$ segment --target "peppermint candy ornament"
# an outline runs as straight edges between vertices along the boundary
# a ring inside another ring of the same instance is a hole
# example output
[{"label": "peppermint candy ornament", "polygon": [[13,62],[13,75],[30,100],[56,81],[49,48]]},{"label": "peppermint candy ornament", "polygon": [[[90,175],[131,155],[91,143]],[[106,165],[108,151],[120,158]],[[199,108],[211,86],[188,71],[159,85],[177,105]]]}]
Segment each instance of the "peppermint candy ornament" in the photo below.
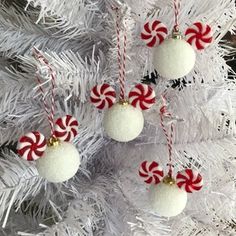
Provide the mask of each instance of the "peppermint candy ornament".
[{"label": "peppermint candy ornament", "polygon": [[184,189],[186,192],[191,193],[195,191],[200,191],[203,186],[203,181],[202,177],[197,171],[190,169],[185,169],[177,174],[176,178],[177,184],[180,189]]},{"label": "peppermint candy ornament", "polygon": [[155,21],[146,22],[141,33],[141,39],[145,42],[148,47],[155,47],[161,44],[167,36],[168,31],[166,26],[161,22],[157,20],[153,20]]},{"label": "peppermint candy ornament", "polygon": [[165,79],[172,80],[181,78],[185,76],[192,71],[193,67],[194,68],[196,57],[194,49],[199,50],[203,50],[212,42],[213,38],[213,33],[210,26],[206,24],[206,25],[200,22],[195,23],[190,27],[186,30],[185,35],[186,38],[184,38],[179,30],[179,23],[175,24],[171,37],[167,38],[167,30],[163,23],[157,20],[153,20],[144,24],[143,30],[141,34],[141,39],[145,41],[148,47],[155,47],[153,51],[153,64],[159,75]]},{"label": "peppermint candy ornament", "polygon": [[205,26],[202,22],[197,22],[187,29],[185,33],[186,39],[187,42],[191,45],[197,50],[202,50],[206,48],[213,40],[213,34],[212,30],[210,26],[206,24]]},{"label": "peppermint candy ornament", "polygon": [[28,161],[34,161],[38,159],[43,156],[44,152],[45,151],[47,146],[46,139],[43,134],[42,134],[37,131],[33,131],[35,132],[30,132],[20,138],[17,145],[17,150],[19,155],[24,159]]},{"label": "peppermint candy ornament", "polygon": [[75,118],[70,115],[67,115],[63,117],[58,119],[55,124],[55,131],[54,133],[57,138],[62,141],[71,142],[75,137],[78,133],[78,126],[79,126],[78,122]]},{"label": "peppermint candy ornament", "polygon": [[92,90],[91,89],[90,99],[93,105],[98,109],[107,109],[111,107],[115,103],[116,99],[116,93],[114,89],[108,84],[100,84],[102,85],[98,85],[94,86]]},{"label": "peppermint candy ornament", "polygon": [[[17,149],[20,156],[24,159],[30,161],[36,161],[36,167],[40,176],[51,182],[63,182],[73,177],[78,170],[81,162],[81,159],[77,149],[70,141],[77,135],[78,129],[78,122],[71,116],[67,115],[54,122],[55,108],[55,100],[56,74],[49,62],[40,51],[34,48],[34,55],[42,67],[47,68],[46,75],[50,76],[50,85],[48,89],[48,94],[45,90],[44,84],[41,80],[40,68],[39,67],[36,73],[40,91],[42,95],[45,114],[47,114],[47,119],[49,124],[51,137],[47,140],[40,132],[32,132],[28,133],[19,139]],[[44,100],[46,95],[48,99]]]},{"label": "peppermint candy ornament", "polygon": [[159,169],[159,165],[155,162],[149,163],[145,160],[141,165],[139,172],[140,177],[145,178],[145,182],[148,184],[153,183],[150,187],[148,192],[149,196],[150,210],[151,211],[155,212],[158,216],[171,217],[175,216],[181,213],[184,209],[186,205],[187,201],[187,192],[199,191],[202,187],[203,184],[201,175],[197,172],[193,170],[189,169],[177,173],[176,180],[173,176],[173,164],[172,157],[174,130],[174,125],[173,120],[170,124],[170,129],[167,128],[164,122],[164,118],[173,117],[171,113],[167,109],[167,104],[165,96],[162,96],[162,106],[160,109],[160,122],[163,132],[166,137],[167,144],[169,157],[168,158],[168,171],[167,175],[163,178],[164,174],[163,170]]},{"label": "peppermint candy ornament", "polygon": [[131,105],[142,110],[146,110],[152,107],[155,102],[155,93],[153,89],[149,86],[144,84],[138,84],[130,91],[129,96],[129,101]]},{"label": "peppermint candy ornament", "polygon": [[144,161],[141,165],[139,171],[139,173],[140,177],[144,178],[146,183],[149,184],[159,184],[163,178],[164,174],[163,170],[159,165],[158,163],[154,161],[150,163],[149,163],[146,161]]},{"label": "peppermint candy ornament", "polygon": [[[144,118],[141,110],[145,110],[151,107],[155,101],[155,95],[152,89],[145,85],[137,85],[129,94],[129,98],[126,97],[126,75],[127,41],[127,36],[125,31],[123,34],[123,40],[121,40],[121,36],[120,32],[123,30],[120,26],[122,17],[119,16],[120,13],[118,9],[115,9],[117,18],[116,22],[118,65],[119,71],[118,75],[119,87],[119,101],[115,105],[116,97],[115,91],[109,84],[98,85],[93,88],[91,92],[90,99],[94,106],[99,109],[106,109],[103,119],[104,130],[109,137],[119,142],[128,142],[133,140],[139,136],[143,129],[144,125]],[[164,40],[166,29],[163,29],[162,24],[156,20],[152,25],[150,30],[148,23],[144,28],[149,35],[153,30],[153,36],[142,34],[142,37],[148,41],[147,45],[151,46]],[[157,41],[156,37],[159,38]]]},{"label": "peppermint candy ornament", "polygon": [[76,173],[80,167],[81,159],[77,149],[71,142],[78,133],[78,122],[75,118],[70,115],[65,116],[60,118],[56,120],[54,130],[53,136],[49,138],[47,148],[44,153],[42,157],[36,161],[36,167],[38,171],[40,176],[44,177],[46,179],[50,182],[57,183],[66,181],[73,177]]},{"label": "peppermint candy ornament", "polygon": [[142,131],[144,124],[144,120],[143,116],[142,111],[150,108],[155,102],[155,93],[152,88],[147,85],[139,84],[135,86],[135,88],[130,91],[128,100],[122,97],[118,103],[114,104],[116,99],[116,95],[115,91],[111,86],[107,84],[98,85],[93,88],[91,92],[91,102],[99,109],[106,109],[103,120],[104,129],[107,135],[111,138],[119,142],[127,142],[132,140],[138,137]]}]

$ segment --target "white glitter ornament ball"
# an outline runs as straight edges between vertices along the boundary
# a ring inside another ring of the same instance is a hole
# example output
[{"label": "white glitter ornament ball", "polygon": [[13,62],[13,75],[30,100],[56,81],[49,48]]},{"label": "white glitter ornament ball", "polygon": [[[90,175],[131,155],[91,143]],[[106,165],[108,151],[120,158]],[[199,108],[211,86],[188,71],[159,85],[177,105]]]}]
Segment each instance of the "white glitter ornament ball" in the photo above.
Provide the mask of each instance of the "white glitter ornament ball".
[{"label": "white glitter ornament ball", "polygon": [[105,131],[106,132],[108,136],[117,141],[122,142],[127,142],[132,140],[139,136],[143,129],[144,124],[144,120],[143,116],[142,111],[137,108],[136,108],[129,104],[124,102],[122,105],[122,103],[118,103],[114,105],[109,109],[105,112],[103,123]]},{"label": "white glitter ornament ball", "polygon": [[152,185],[150,188],[149,197],[151,205],[153,211],[160,216],[168,217],[172,217],[177,215],[181,213],[184,209],[186,205],[187,201],[187,192],[179,188],[178,187],[175,183],[173,184],[169,184],[162,182],[160,184],[156,185]]},{"label": "white glitter ornament ball", "polygon": [[46,179],[50,182],[54,182],[55,183],[59,182],[63,182],[73,177],[76,173],[79,168],[81,162],[79,154],[77,150],[74,145],[68,142],[61,142],[57,145],[53,146],[48,146],[44,153],[42,157],[36,161],[36,166],[40,176],[44,177]]},{"label": "white glitter ornament ball", "polygon": [[161,76],[167,79],[177,79],[186,76],[193,68],[195,64],[196,57],[195,52],[192,46],[184,40],[182,39],[177,39],[169,38],[171,39],[166,39],[163,43],[154,49],[153,59],[153,63],[155,68]]}]

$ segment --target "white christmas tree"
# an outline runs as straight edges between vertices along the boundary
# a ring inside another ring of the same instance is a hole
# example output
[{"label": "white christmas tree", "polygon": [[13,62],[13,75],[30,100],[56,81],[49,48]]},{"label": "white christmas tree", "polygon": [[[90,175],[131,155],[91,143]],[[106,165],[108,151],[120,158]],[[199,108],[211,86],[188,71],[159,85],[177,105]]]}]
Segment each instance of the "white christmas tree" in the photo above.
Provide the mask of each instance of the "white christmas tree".
[{"label": "white christmas tree", "polygon": [[[152,86],[157,96],[157,103],[148,111],[144,112],[145,120],[145,128],[139,137],[132,142],[120,143],[112,140],[105,134],[102,121],[104,113],[94,108],[89,99],[91,87],[105,82],[118,88],[118,70],[114,6],[120,8],[121,30],[127,29],[127,91],[135,84],[140,82],[147,73],[153,72],[152,53],[139,38],[144,22],[152,18],[160,19],[171,30],[174,24],[173,0],[72,0],[68,1],[50,0],[27,0],[20,3],[16,1],[2,1],[0,12],[0,48],[1,54],[0,79],[0,131],[1,152],[0,167],[0,214],[1,224],[0,235],[47,236],[118,235],[151,236],[236,235],[235,189],[236,157],[235,122],[236,118],[235,73],[227,64],[226,59],[234,54],[235,50],[221,40],[226,32],[235,30],[236,13],[234,0],[182,0],[179,18],[180,28],[182,32],[196,21],[201,21],[212,26],[214,34],[214,41],[207,49],[196,53],[196,63],[194,69],[184,78],[169,81],[159,77]],[[36,78],[36,72],[40,71],[46,85],[51,80],[45,72],[45,67],[36,60],[33,54],[34,47],[40,50],[56,72],[55,105],[55,118],[71,113],[79,122],[79,133],[73,142],[81,156],[81,164],[76,176],[63,183],[50,183],[39,175],[34,163],[25,161],[16,153],[16,143],[23,134],[36,130],[50,137],[50,129],[46,117]],[[177,117],[173,150],[174,169],[192,168],[201,172],[204,179],[204,186],[200,192],[188,196],[187,206],[181,214],[172,218],[161,217],[149,210],[148,187],[138,175],[139,166],[144,160],[151,161],[155,160],[165,168],[168,158],[166,140],[160,125],[159,112],[162,94],[167,94],[168,110]]]}]

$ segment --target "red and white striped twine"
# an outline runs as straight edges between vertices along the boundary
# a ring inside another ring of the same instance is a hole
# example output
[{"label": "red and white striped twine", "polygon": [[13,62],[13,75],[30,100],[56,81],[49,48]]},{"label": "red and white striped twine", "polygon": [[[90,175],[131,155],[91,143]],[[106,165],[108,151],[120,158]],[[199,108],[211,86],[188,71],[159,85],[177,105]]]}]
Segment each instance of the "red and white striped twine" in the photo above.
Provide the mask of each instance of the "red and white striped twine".
[{"label": "red and white striped twine", "polygon": [[168,167],[169,167],[168,175],[171,177],[172,177],[173,168],[172,161],[173,141],[174,129],[173,121],[171,124],[170,129],[170,134],[169,134],[167,129],[164,123],[164,118],[167,117],[172,117],[171,112],[170,114],[167,110],[167,107],[166,100],[164,96],[162,96],[163,104],[160,110],[160,114],[161,126],[163,130],[164,134],[166,137],[168,149],[169,159]]},{"label": "red and white striped twine", "polygon": [[40,51],[35,48],[34,48],[33,52],[35,56],[36,59],[43,65],[47,66],[49,73],[51,77],[51,104],[49,105],[46,100],[46,94],[42,86],[42,83],[39,75],[37,71],[37,79],[39,86],[43,99],[44,108],[46,113],[47,113],[47,117],[49,122],[51,131],[51,135],[54,136],[54,124],[55,106],[55,72],[52,68],[48,61],[43,55]]},{"label": "red and white striped twine", "polygon": [[179,19],[180,5],[180,0],[174,0],[174,5],[175,19],[174,31],[178,32],[179,30]]},{"label": "red and white striped twine", "polygon": [[124,32],[123,47],[123,58],[122,55],[121,43],[120,34],[120,30],[121,32],[120,25],[120,21],[119,8],[115,7],[117,8],[111,8],[116,11],[116,25],[117,43],[118,58],[119,74],[120,92],[120,100],[124,100],[125,98],[125,85],[126,69],[126,65],[127,41],[127,37],[126,32]]}]

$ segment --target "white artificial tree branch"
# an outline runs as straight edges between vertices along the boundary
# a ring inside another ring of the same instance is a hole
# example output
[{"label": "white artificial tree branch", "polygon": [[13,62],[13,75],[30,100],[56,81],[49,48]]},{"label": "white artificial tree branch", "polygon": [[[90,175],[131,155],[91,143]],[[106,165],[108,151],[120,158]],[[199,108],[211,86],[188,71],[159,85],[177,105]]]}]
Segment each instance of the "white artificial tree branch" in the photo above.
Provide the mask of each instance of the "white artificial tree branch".
[{"label": "white artificial tree branch", "polygon": [[[27,172],[26,164],[15,155],[5,153],[1,161],[4,173],[0,179],[4,188],[11,188],[0,192],[2,203],[0,207],[0,215],[6,228],[0,232],[4,235],[36,235],[40,236],[59,235],[71,236],[80,235],[102,236],[121,235],[127,236],[156,235],[224,235],[234,233],[232,220],[235,216],[234,208],[236,195],[235,186],[235,159],[236,147],[235,132],[236,108],[235,85],[228,79],[228,71],[232,72],[224,58],[235,52],[231,47],[218,45],[226,30],[234,31],[235,4],[233,0],[181,0],[180,28],[183,32],[189,25],[200,20],[213,26],[215,41],[205,52],[199,52],[194,70],[185,79],[193,83],[182,90],[170,88],[170,83],[160,79],[155,89],[158,100],[157,105],[149,112],[145,113],[147,124],[141,136],[131,144],[119,144],[108,139],[103,131],[102,124],[103,112],[98,112],[89,102],[89,91],[96,84],[106,81],[117,88],[117,57],[114,18],[114,13],[110,9],[111,5],[122,7],[122,29],[127,24],[128,38],[127,89],[139,82],[147,70],[152,70],[151,50],[147,50],[139,38],[142,25],[148,17],[155,16],[168,25],[169,32],[172,28],[174,11],[171,0],[125,1],[106,0],[90,1],[28,0],[29,5],[38,7],[38,25],[33,24],[30,14],[19,13],[12,9],[1,9],[0,24],[0,51],[10,57],[20,55],[16,60],[20,65],[19,69],[8,68],[6,72],[0,72],[0,103],[1,111],[0,115],[1,145],[16,142],[19,137],[27,131],[38,129],[46,135],[50,134],[36,86],[35,75],[37,63],[31,56],[31,49],[33,45],[40,47],[57,72],[56,88],[56,116],[60,117],[68,113],[73,115],[79,120],[80,126],[79,134],[74,142],[82,157],[81,168],[73,179],[63,184],[49,184],[35,177],[39,182],[31,180],[17,185],[25,170],[30,179],[36,169],[30,165],[31,172]],[[166,169],[167,149],[158,116],[160,105],[159,96],[166,92],[170,111],[184,121],[176,123],[174,151],[174,171],[189,167],[202,171],[205,183],[202,192],[189,196],[188,204],[184,213],[170,220],[158,217],[148,209],[147,187],[138,176],[139,165],[144,160],[156,160]],[[20,208],[28,197],[31,201],[29,208],[33,208],[33,203],[39,204],[40,214],[34,211],[25,218],[33,224],[22,224]],[[19,211],[14,213],[10,211],[13,201]],[[47,209],[53,210],[50,215],[46,214]],[[3,215],[8,208],[9,215]],[[230,76],[235,79],[235,72]],[[45,221],[48,216],[51,222]]]},{"label": "white artificial tree branch", "polygon": [[61,32],[60,30],[50,28],[46,23],[38,24],[38,25],[33,22],[33,20],[23,13],[20,14],[18,10],[14,7],[7,8],[2,6],[0,10],[0,28],[1,36],[0,51],[4,52],[5,55],[9,57],[17,55],[31,54],[31,50],[33,46],[37,46],[40,49],[50,49],[58,52],[66,50],[72,50],[76,52],[80,52],[81,55],[83,55],[83,50],[86,52],[92,50],[93,44],[102,40],[97,37],[93,37],[94,41],[88,41],[86,37],[83,32],[77,32],[76,37],[72,37],[72,30],[68,31],[68,36],[69,37],[65,38],[65,32]]}]

